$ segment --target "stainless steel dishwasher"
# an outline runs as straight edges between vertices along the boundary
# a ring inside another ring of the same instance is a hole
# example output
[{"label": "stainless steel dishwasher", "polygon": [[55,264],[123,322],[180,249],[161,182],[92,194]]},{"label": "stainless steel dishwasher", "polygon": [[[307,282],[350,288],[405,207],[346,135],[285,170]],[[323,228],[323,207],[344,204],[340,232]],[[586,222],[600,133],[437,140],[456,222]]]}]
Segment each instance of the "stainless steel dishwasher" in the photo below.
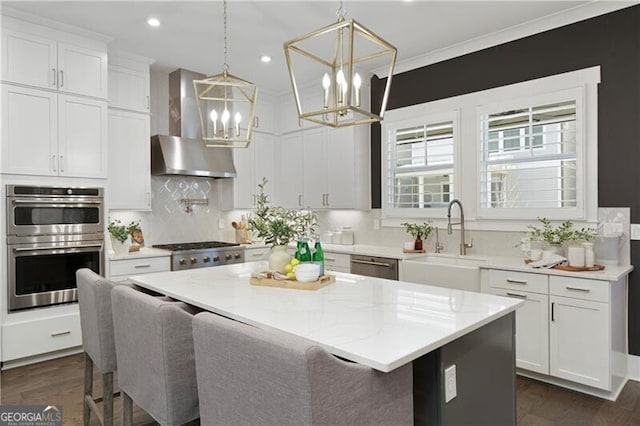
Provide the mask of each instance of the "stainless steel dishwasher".
[{"label": "stainless steel dishwasher", "polygon": [[360,255],[351,255],[351,268],[350,272],[354,274],[394,280],[398,280],[398,259]]}]

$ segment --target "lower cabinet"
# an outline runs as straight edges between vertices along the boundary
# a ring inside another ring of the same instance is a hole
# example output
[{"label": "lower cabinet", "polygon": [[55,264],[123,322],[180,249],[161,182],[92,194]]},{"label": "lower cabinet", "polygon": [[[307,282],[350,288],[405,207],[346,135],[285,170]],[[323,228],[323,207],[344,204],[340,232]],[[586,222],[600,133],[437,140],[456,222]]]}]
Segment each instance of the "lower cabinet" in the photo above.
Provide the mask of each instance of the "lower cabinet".
[{"label": "lower cabinet", "polygon": [[[616,281],[610,281],[501,270],[484,270],[482,277],[482,290],[487,293],[522,299],[525,305],[516,311],[516,367],[543,375],[553,382],[556,378],[615,393],[626,379],[626,277]],[[557,384],[567,385],[561,381]]]},{"label": "lower cabinet", "polygon": [[43,314],[40,318],[16,323],[4,324],[2,328],[2,361],[5,362],[81,346],[82,341],[79,312],[47,316]]},{"label": "lower cabinet", "polygon": [[329,252],[325,251],[324,259],[325,263],[325,271],[339,272],[350,273],[351,256],[348,254]]},{"label": "lower cabinet", "polygon": [[245,262],[260,261],[268,261],[271,251],[270,247],[266,247],[252,248],[247,247],[245,250]]},{"label": "lower cabinet", "polygon": [[119,259],[110,259],[110,275],[109,279],[115,282],[121,282],[126,281],[127,277],[133,275],[137,275],[156,272],[166,272],[171,270],[171,259],[170,255],[155,257],[145,257],[133,254],[131,258]]}]

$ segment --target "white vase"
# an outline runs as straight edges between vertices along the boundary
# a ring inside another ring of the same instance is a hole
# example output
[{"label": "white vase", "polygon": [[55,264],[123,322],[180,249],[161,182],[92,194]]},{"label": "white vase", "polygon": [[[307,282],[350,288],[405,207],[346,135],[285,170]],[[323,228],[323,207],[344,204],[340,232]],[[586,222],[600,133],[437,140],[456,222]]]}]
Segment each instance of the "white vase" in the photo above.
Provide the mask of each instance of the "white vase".
[{"label": "white vase", "polygon": [[593,267],[594,265],[594,244],[590,242],[584,242],[583,245],[585,252],[585,266],[588,267]]},{"label": "white vase", "polygon": [[112,236],[111,237],[111,245],[115,255],[120,256],[128,254],[129,250],[129,248],[131,244],[128,239],[123,242],[118,241],[117,239]]},{"label": "white vase", "polygon": [[270,256],[269,257],[269,270],[276,271],[281,273],[285,273],[285,266],[291,261],[291,256],[287,252],[287,245],[277,245],[272,247]]}]

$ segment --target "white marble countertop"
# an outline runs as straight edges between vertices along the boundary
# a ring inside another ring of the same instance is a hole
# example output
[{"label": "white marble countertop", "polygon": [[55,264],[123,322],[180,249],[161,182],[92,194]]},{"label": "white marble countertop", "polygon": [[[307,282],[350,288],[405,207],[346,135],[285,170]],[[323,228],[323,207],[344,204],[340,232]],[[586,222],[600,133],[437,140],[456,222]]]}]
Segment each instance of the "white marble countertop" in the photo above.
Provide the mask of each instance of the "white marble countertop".
[{"label": "white marble countertop", "polygon": [[162,257],[171,256],[171,251],[149,247],[143,247],[138,251],[134,252],[130,252],[126,254],[122,255],[115,255],[113,251],[109,251],[109,259],[112,260],[135,259],[145,258]]},{"label": "white marble countertop", "polygon": [[140,285],[210,311],[259,327],[277,329],[312,340],[335,355],[387,372],[407,363],[513,311],[524,302],[519,300],[491,295],[340,273],[335,273],[337,282],[315,291],[299,290],[249,285],[250,272],[267,270],[267,262],[252,262],[209,268],[140,275],[129,277]]}]

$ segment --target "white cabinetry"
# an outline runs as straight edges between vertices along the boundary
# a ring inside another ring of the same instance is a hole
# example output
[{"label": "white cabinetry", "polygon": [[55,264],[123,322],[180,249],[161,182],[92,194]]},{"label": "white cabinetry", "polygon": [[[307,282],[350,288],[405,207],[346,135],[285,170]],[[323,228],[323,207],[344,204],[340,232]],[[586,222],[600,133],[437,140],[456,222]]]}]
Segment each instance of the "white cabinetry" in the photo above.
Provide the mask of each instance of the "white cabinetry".
[{"label": "white cabinetry", "polygon": [[611,389],[610,358],[610,321],[607,283],[597,281],[551,276],[550,280],[551,308],[550,337],[550,375],[604,389]]},{"label": "white cabinetry", "polygon": [[296,132],[279,137],[275,150],[276,172],[276,184],[268,187],[267,192],[271,193],[275,190],[277,199],[280,205],[291,208],[299,208],[303,207],[305,202],[303,198],[305,169],[303,165],[303,136],[301,132]]},{"label": "white cabinetry", "polygon": [[325,270],[328,271],[350,273],[351,263],[351,258],[349,254],[338,253],[330,252],[325,251]]},{"label": "white cabinetry", "polygon": [[58,95],[51,92],[4,84],[2,88],[3,109],[2,114],[2,169],[5,173],[77,177],[104,177],[106,173],[107,108],[105,102],[69,95]]},{"label": "white cabinetry", "polygon": [[279,97],[277,104],[277,132],[281,135],[296,131],[302,130],[303,126],[302,121],[298,118],[298,113],[293,94],[292,93]]},{"label": "white cabinetry", "polygon": [[150,161],[149,66],[154,60],[120,52],[110,53],[109,78],[109,185],[108,208],[113,209],[147,211],[151,209],[150,190]]},{"label": "white cabinetry", "polygon": [[523,299],[526,305],[516,311],[516,363],[519,373],[556,384],[614,400],[626,382],[627,358],[626,276],[615,281],[591,278],[580,278],[560,275],[489,269],[482,271],[482,288],[484,292]]},{"label": "white cabinetry", "polygon": [[106,51],[95,49],[73,44],[63,43],[56,40],[57,33],[52,30],[50,36],[44,37],[38,34],[33,34],[5,28],[2,32],[2,80],[10,82],[103,99],[107,97],[107,56]]},{"label": "white cabinetry", "polygon": [[245,262],[262,261],[268,261],[271,251],[270,247],[245,247]]},{"label": "white cabinetry", "polygon": [[275,104],[269,95],[263,96],[262,94],[258,96],[258,100],[255,106],[254,123],[254,130],[258,132],[273,134],[275,133]]},{"label": "white cabinetry", "polygon": [[109,189],[108,208],[113,209],[140,210],[150,210],[151,206],[150,201],[150,120],[149,115],[132,112],[109,109]]},{"label": "white cabinetry", "polygon": [[139,253],[127,255],[126,257],[114,258],[110,259],[110,275],[109,279],[115,282],[124,282],[128,276],[159,272],[166,272],[171,270],[171,256],[169,252],[162,255],[149,257],[143,251]]},{"label": "white cabinetry", "polygon": [[220,189],[221,199],[221,206],[223,210],[255,208],[257,202],[258,186],[265,177],[268,182],[265,192],[270,195],[269,202],[274,205],[273,191],[275,186],[274,179],[274,136],[269,134],[255,133],[251,144],[246,148],[237,148],[233,150],[234,163],[237,175],[234,179],[221,179],[217,181]]}]

